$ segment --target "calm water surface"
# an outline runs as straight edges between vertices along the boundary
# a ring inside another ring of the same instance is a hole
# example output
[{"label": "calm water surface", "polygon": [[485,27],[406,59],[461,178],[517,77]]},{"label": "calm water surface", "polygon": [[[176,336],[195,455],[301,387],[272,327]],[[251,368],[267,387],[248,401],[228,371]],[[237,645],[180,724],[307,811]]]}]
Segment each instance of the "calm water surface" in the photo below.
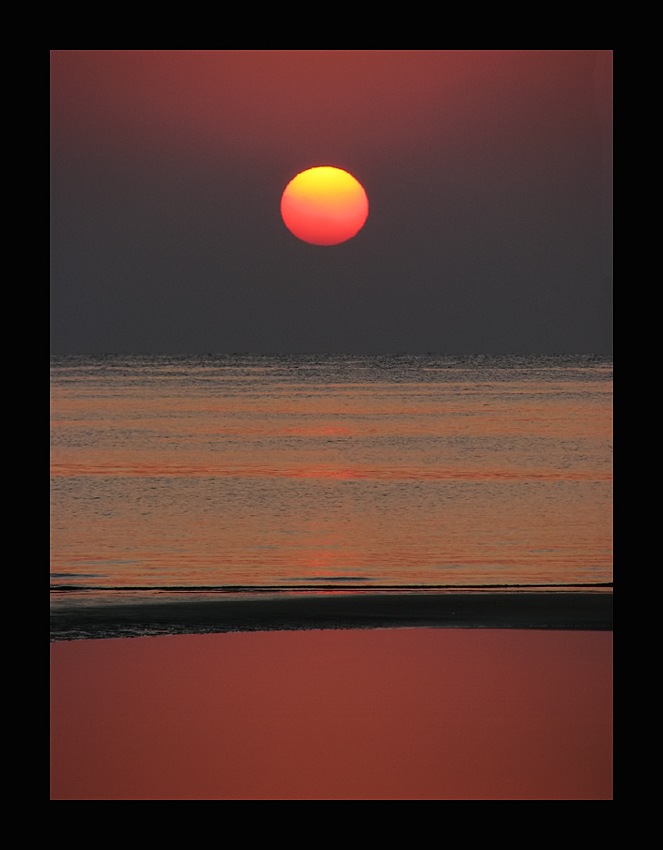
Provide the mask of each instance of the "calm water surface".
[{"label": "calm water surface", "polygon": [[612,361],[590,357],[506,358],[470,357],[119,357],[56,357],[51,359],[51,586],[54,591],[176,587],[239,588],[324,586],[363,587],[599,584],[612,581]]}]

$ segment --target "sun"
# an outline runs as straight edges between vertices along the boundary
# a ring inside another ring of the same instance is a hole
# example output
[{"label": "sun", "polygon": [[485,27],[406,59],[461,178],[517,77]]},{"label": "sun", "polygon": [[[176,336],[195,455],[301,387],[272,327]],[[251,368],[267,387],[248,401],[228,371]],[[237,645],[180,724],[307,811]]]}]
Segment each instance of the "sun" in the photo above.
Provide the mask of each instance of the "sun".
[{"label": "sun", "polygon": [[346,241],[356,235],[363,226],[368,215],[368,200],[364,188],[350,173],[335,167],[323,166],[311,168],[298,174],[285,188],[281,201],[281,212],[285,225],[297,238],[314,245],[335,245]]}]

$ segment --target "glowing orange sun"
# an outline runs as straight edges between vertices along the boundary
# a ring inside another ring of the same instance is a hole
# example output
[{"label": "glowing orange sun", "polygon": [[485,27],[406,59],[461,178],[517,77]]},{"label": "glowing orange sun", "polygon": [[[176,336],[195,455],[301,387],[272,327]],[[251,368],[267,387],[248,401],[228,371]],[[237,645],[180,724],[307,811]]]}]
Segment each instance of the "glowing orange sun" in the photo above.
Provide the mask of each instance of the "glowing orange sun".
[{"label": "glowing orange sun", "polygon": [[312,168],[298,174],[285,188],[281,202],[281,212],[285,225],[299,239],[315,245],[335,245],[352,238],[363,226],[368,215],[368,199],[362,186],[351,174],[339,168],[326,166]]}]

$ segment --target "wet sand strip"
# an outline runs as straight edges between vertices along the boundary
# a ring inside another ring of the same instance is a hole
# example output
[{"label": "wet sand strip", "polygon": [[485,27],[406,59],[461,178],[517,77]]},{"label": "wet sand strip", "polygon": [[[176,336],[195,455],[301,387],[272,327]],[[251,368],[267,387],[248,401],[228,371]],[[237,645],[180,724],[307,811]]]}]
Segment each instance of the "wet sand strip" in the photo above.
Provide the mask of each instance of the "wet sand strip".
[{"label": "wet sand strip", "polygon": [[191,634],[256,631],[433,627],[440,628],[540,629],[600,631],[613,629],[613,592],[540,592],[517,592],[324,593],[272,594],[164,594],[153,597],[108,603],[88,601],[59,605],[51,610],[51,640],[124,637],[169,634]]}]

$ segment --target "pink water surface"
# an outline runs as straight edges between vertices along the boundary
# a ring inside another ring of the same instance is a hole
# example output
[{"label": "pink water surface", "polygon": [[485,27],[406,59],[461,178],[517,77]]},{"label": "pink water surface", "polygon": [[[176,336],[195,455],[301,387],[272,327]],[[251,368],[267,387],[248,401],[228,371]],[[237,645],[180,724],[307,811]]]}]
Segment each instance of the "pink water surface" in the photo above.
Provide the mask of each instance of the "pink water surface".
[{"label": "pink water surface", "polygon": [[405,629],[401,630],[251,633],[64,642],[51,644],[51,799],[612,799],[612,632]]}]

